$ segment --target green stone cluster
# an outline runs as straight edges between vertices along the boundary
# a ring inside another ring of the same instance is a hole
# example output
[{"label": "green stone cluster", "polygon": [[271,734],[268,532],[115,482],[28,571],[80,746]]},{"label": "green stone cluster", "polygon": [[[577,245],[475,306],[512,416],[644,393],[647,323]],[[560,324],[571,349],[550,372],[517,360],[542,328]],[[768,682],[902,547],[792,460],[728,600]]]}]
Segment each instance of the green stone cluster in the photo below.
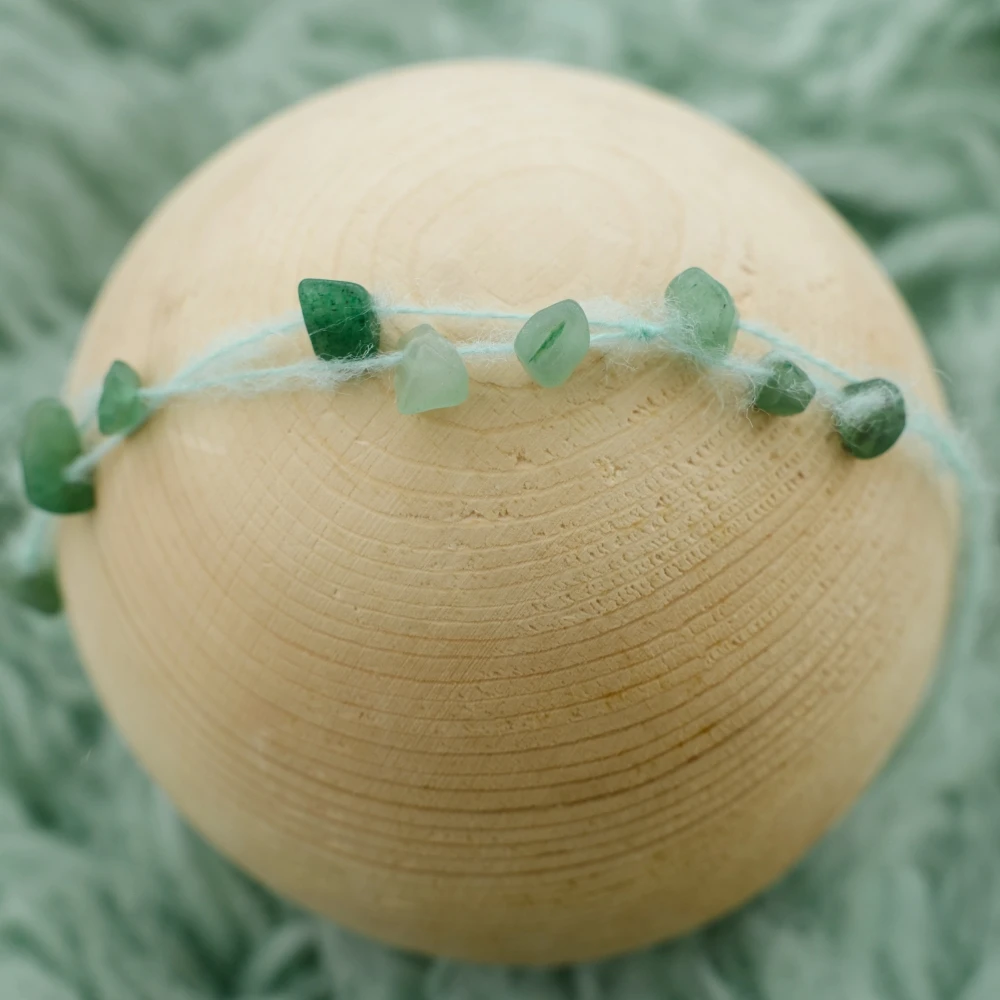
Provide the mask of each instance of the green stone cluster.
[{"label": "green stone cluster", "polygon": [[[32,505],[47,512],[62,515],[87,512],[95,506],[95,490],[89,474],[77,477],[70,475],[71,466],[85,454],[82,433],[69,409],[58,399],[46,398],[35,403],[28,412],[21,440],[20,457],[26,496]],[[98,430],[105,435],[130,436],[146,422],[151,411],[141,392],[141,380],[136,370],[123,361],[117,360],[112,363],[105,378],[97,409]]]},{"label": "green stone cluster", "polygon": [[[305,327],[317,357],[326,360],[363,359],[379,350],[380,325],[371,295],[358,284],[322,279],[304,279],[299,286],[299,297]],[[400,338],[397,348],[401,355],[394,375],[398,411],[407,415],[458,406],[469,397],[469,373],[459,350],[431,326],[423,323]],[[590,326],[582,307],[573,300],[565,300],[541,310],[529,319],[514,341],[515,354],[531,378],[542,387],[556,387],[566,382],[590,350]]]},{"label": "green stone cluster", "polygon": [[[374,302],[368,292],[358,284],[322,279],[306,279],[299,284],[299,296],[305,324],[317,357],[329,360],[367,357],[378,350],[380,327]],[[469,395],[469,376],[459,350],[429,325],[423,324],[406,334],[398,343],[402,356],[394,374],[397,403],[400,413],[413,414],[460,405]],[[739,313],[728,289],[705,271],[694,266],[677,275],[666,289],[665,300],[673,315],[684,318],[679,338],[683,350],[704,364],[722,363],[733,349],[739,327]],[[590,324],[581,306],[573,300],[565,300],[537,311],[524,325],[514,340],[514,353],[530,377],[541,387],[554,388],[565,383],[590,351]],[[892,383],[878,379],[847,385],[835,410],[835,425],[846,450],[858,458],[873,458],[886,452],[902,434],[906,421],[904,397]],[[803,413],[816,395],[816,386],[800,365],[774,351],[760,361],[760,376],[754,379],[752,403],[757,410],[778,417]]]},{"label": "green stone cluster", "polygon": [[[82,432],[68,408],[55,398],[37,402],[28,413],[21,445],[21,462],[27,498],[34,506],[55,514],[75,514],[93,509],[96,494],[89,474],[74,475],[73,465],[85,454]],[[300,281],[298,293],[304,324],[316,357],[327,362],[361,361],[380,352],[381,326],[375,302],[367,290],[357,283],[311,278]],[[394,380],[398,410],[407,415],[459,406],[469,397],[469,375],[461,350],[431,326],[422,323],[399,340]],[[678,319],[674,337],[680,352],[704,366],[723,363],[733,349],[740,322],[735,303],[727,288],[700,268],[690,268],[673,278],[664,295],[670,314]],[[589,353],[591,345],[590,323],[580,304],[568,299],[539,310],[526,321],[514,340],[514,353],[529,376],[542,388],[555,388],[565,383]],[[867,460],[883,454],[898,440],[906,425],[905,399],[897,386],[883,378],[847,384],[832,405],[834,425],[847,452]],[[759,411],[779,418],[804,413],[818,389],[804,370],[779,352],[772,352],[755,365],[750,402]],[[137,370],[117,359],[107,371],[97,408],[97,427],[102,435],[128,437],[140,429],[152,413]]]},{"label": "green stone cluster", "polygon": [[[710,364],[722,361],[733,348],[739,324],[739,316],[731,295],[723,285],[699,268],[690,268],[673,279],[666,292],[667,303],[685,322],[682,340],[693,356]],[[853,456],[863,459],[875,458],[889,450],[903,433],[906,423],[905,399],[897,386],[885,379],[872,379],[845,385],[834,405],[834,423],[844,448]],[[753,380],[752,404],[756,410],[778,417],[793,416],[805,411],[816,395],[816,386],[805,370],[779,352],[771,352],[759,362],[760,375]]]}]

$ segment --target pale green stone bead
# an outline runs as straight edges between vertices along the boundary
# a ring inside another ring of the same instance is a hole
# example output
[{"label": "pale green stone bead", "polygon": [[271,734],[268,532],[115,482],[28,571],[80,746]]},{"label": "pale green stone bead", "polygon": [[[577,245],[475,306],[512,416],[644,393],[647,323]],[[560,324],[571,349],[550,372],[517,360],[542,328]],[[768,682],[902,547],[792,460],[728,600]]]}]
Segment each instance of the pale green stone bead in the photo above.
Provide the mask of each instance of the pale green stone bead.
[{"label": "pale green stone bead", "polygon": [[669,309],[675,310],[688,327],[686,333],[691,349],[707,361],[720,361],[729,354],[735,341],[740,318],[728,289],[702,269],[694,267],[682,272],[671,281],[666,291],[666,301]]},{"label": "pale green stone bead", "polygon": [[537,312],[528,320],[515,339],[515,353],[525,369],[535,382],[544,387],[555,387],[564,383],[583,360],[590,348],[590,333],[589,322],[581,306],[573,300],[564,300]]},{"label": "pale green stone bead", "polygon": [[463,360],[454,345],[429,325],[423,324],[410,331],[401,338],[398,345],[403,354],[402,360],[395,370],[394,381],[398,411],[403,414],[414,414],[431,410],[453,407],[465,402],[469,394],[469,375]]}]

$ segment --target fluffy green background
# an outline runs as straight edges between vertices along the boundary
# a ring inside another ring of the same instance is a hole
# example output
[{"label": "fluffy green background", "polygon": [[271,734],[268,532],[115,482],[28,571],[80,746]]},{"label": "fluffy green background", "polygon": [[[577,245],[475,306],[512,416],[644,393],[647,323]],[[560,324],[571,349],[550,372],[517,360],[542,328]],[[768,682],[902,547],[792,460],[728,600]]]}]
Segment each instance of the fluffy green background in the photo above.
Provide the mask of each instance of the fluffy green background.
[{"label": "fluffy green background", "polygon": [[[9,460],[17,422],[30,399],[57,386],[81,322],[111,262],[156,202],[197,163],[264,115],[315,90],[370,70],[420,59],[504,53],[540,56],[615,71],[673,92],[749,133],[789,162],[838,205],[869,240],[914,306],[946,375],[954,405],[980,442],[991,471],[1000,457],[1000,2],[983,0],[277,0],[0,0],[0,428]],[[970,652],[946,670],[921,720],[888,770],[849,818],[782,884],[739,914],[686,940],[615,961],[545,973],[488,969],[399,955],[302,914],[239,875],[188,831],[123,750],[80,671],[66,628],[0,602],[0,997],[4,1000],[294,1000],[483,1000],[497,998],[606,1000],[996,1000],[1000,995],[1000,634],[988,619]],[[9,487],[0,504],[4,531],[17,512]]]}]

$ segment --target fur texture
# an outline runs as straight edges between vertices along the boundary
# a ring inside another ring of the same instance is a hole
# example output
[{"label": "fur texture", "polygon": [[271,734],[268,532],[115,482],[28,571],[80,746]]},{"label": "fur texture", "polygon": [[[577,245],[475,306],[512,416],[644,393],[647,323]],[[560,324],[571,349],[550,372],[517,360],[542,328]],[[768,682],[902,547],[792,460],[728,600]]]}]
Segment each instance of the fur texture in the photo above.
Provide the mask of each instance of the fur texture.
[{"label": "fur texture", "polygon": [[[56,389],[87,306],[130,233],[175,182],[227,140],[283,104],[362,72],[424,58],[519,53],[603,68],[667,89],[747,132],[788,161],[840,208],[872,244],[915,308],[951,390],[953,406],[978,439],[992,473],[1000,459],[1000,234],[1000,3],[991,0],[353,0],[0,0],[0,440],[9,466],[18,422],[29,400]],[[65,626],[0,601],[0,996],[7,1000],[612,1000],[995,1000],[1000,994],[1000,631],[992,623],[1000,593],[993,589],[979,626],[970,620],[919,721],[887,770],[848,818],[780,885],[739,913],[687,939],[602,964],[542,972],[483,968],[401,955],[302,914],[233,870],[186,828],[121,746],[80,671]],[[0,530],[9,531],[20,510],[9,482],[0,495]],[[996,562],[992,524],[978,545]]]}]

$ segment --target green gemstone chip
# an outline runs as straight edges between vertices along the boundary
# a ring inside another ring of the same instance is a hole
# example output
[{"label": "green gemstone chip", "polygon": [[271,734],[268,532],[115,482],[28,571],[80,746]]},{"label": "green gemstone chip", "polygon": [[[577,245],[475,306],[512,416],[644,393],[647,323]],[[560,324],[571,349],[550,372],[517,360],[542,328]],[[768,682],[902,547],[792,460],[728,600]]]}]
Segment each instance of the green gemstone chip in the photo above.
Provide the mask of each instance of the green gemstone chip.
[{"label": "green gemstone chip", "polygon": [[804,370],[777,352],[773,352],[762,358],[761,365],[765,373],[760,381],[756,383],[753,404],[758,410],[776,416],[786,416],[799,414],[805,411],[815,396],[816,388],[812,380]]},{"label": "green gemstone chip", "polygon": [[145,422],[150,413],[150,408],[140,394],[141,382],[138,373],[124,361],[116,360],[112,364],[105,378],[97,412],[98,426],[101,433],[106,435],[119,434],[132,434]]},{"label": "green gemstone chip", "polygon": [[85,512],[93,508],[95,503],[94,488],[91,482],[70,481],[63,477],[66,468],[83,454],[83,447],[81,437],[70,411],[58,400],[50,398],[37,401],[28,412],[20,448],[20,457],[27,500],[36,507],[54,514],[69,514]]},{"label": "green gemstone chip", "polygon": [[303,279],[298,285],[298,295],[305,325],[316,356],[324,360],[362,358],[379,350],[380,324],[371,295],[360,285],[350,282],[321,279]]},{"label": "green gemstone chip", "polygon": [[545,308],[531,316],[516,336],[514,346],[516,355],[527,372],[535,382],[544,387],[555,387],[564,383],[583,360],[590,348],[590,333],[589,322],[582,308],[576,301],[567,299]]},{"label": "green gemstone chip", "polygon": [[414,414],[430,410],[454,407],[464,402],[469,396],[469,376],[464,361],[453,344],[429,325],[423,324],[410,331],[401,338],[398,346],[404,356],[395,371],[394,380],[398,411],[403,414]]},{"label": "green gemstone chip", "polygon": [[15,600],[23,605],[48,615],[58,614],[62,609],[62,596],[53,567],[46,567],[30,573],[13,574],[3,581],[3,586]]},{"label": "green gemstone chip", "polygon": [[845,449],[857,458],[870,459],[882,455],[892,447],[903,433],[906,425],[906,409],[903,394],[893,382],[880,377],[844,386],[834,411],[834,422]]},{"label": "green gemstone chip", "polygon": [[685,334],[692,351],[710,361],[719,361],[729,354],[735,342],[739,321],[739,317],[733,298],[724,286],[702,269],[693,267],[680,273],[669,284],[665,294],[668,309],[676,312],[685,325]]}]

